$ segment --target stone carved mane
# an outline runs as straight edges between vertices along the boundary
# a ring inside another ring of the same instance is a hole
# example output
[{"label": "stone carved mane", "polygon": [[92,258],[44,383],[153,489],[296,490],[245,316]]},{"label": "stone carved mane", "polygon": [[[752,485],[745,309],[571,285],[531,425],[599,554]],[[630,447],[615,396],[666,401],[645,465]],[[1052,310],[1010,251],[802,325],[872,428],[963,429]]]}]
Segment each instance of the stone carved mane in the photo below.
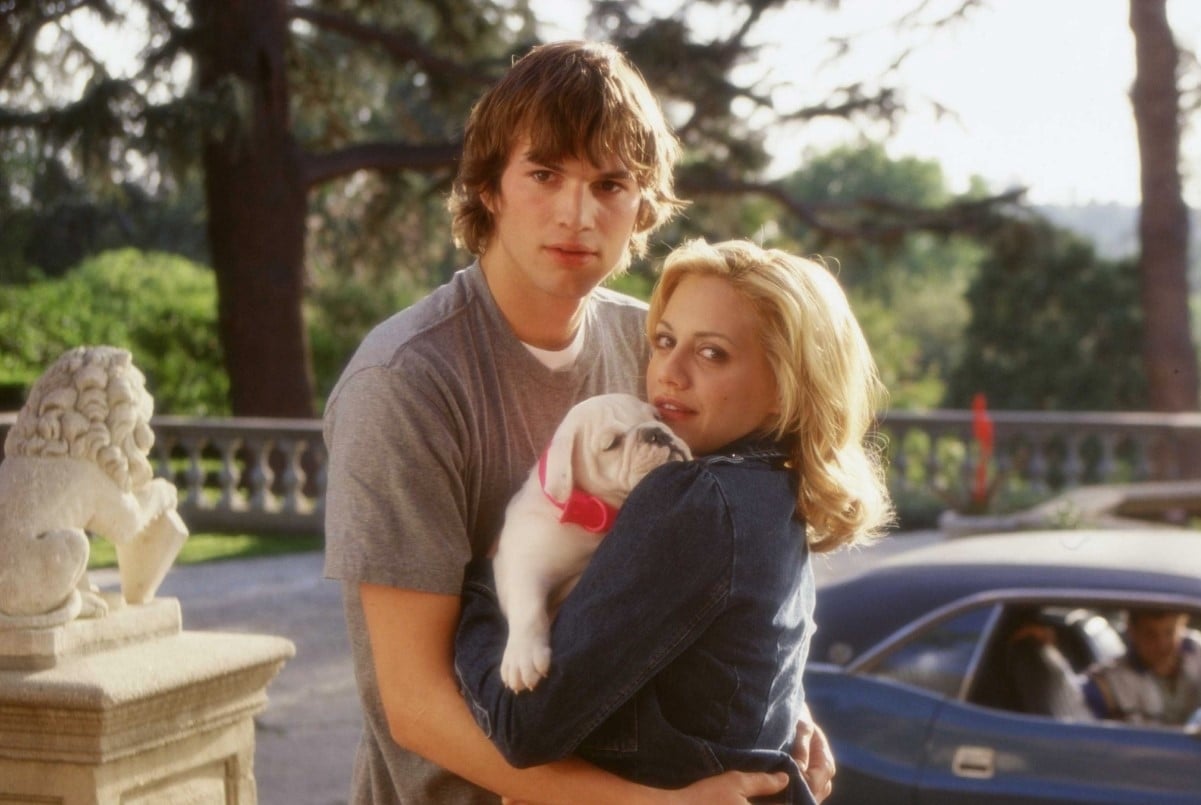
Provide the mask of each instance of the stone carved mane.
[{"label": "stone carved mane", "polygon": [[154,476],[148,457],[154,438],[149,424],[153,411],[153,399],[146,389],[143,374],[133,365],[130,353],[116,348],[97,347],[90,350],[81,347],[66,353],[36,382],[5,441],[5,456],[82,458],[95,462],[124,492],[145,485]]},{"label": "stone carved mane", "polygon": [[38,628],[59,624],[81,615],[103,615],[108,608],[87,582],[88,532],[104,536],[116,545],[123,598],[133,604],[150,600],[186,537],[188,532],[176,513],[177,491],[167,480],[154,478],[148,455],[155,439],[149,425],[154,405],[141,372],[134,366],[129,352],[113,347],[78,347],[62,355],[34,385],[5,441],[5,459],[0,465],[0,628]]}]

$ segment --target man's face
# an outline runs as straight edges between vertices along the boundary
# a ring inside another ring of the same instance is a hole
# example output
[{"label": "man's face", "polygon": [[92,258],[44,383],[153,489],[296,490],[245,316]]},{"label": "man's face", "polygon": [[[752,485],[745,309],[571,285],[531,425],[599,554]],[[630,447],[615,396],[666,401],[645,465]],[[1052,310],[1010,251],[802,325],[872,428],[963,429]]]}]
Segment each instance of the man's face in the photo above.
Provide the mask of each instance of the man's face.
[{"label": "man's face", "polygon": [[575,157],[546,162],[535,161],[529,153],[528,137],[517,140],[500,179],[499,193],[485,195],[484,200],[496,223],[481,262],[495,291],[509,289],[527,301],[546,299],[580,300],[628,259],[628,243],[633,232],[641,198],[640,187],[623,164],[615,158],[601,166]]},{"label": "man's face", "polygon": [[1135,653],[1144,664],[1159,676],[1172,676],[1178,668],[1180,646],[1186,631],[1187,619],[1185,614],[1168,613],[1163,615],[1153,617],[1143,616],[1131,619],[1129,630],[1130,641]]}]

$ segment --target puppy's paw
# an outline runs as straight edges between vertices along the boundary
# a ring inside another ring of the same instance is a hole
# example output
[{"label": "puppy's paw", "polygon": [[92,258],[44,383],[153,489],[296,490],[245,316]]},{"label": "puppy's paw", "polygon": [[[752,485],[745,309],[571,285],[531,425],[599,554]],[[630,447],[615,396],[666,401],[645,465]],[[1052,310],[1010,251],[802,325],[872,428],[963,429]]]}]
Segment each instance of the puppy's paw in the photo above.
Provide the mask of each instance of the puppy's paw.
[{"label": "puppy's paw", "polygon": [[540,680],[549,673],[551,651],[545,640],[527,636],[523,638],[510,638],[503,656],[501,666],[501,677],[506,687],[516,692],[534,689]]}]

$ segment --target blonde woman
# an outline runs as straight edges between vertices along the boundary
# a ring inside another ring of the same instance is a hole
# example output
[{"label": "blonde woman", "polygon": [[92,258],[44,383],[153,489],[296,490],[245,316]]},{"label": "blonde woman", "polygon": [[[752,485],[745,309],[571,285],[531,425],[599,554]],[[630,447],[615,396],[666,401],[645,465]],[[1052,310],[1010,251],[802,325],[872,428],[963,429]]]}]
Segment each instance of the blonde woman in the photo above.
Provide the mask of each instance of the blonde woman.
[{"label": "blonde woman", "polygon": [[867,441],[883,391],[861,330],[837,281],[818,263],[744,242],[707,243],[694,240],[669,255],[651,300],[647,328],[651,351],[646,380],[646,397],[698,458],[656,469],[635,489],[553,626],[551,674],[532,692],[517,695],[505,690],[498,673],[506,632],[485,566],[478,563],[469,579],[456,650],[456,668],[479,723],[514,766],[532,765],[574,755],[636,781],[659,787],[679,787],[724,770],[784,772],[790,780],[782,801],[808,803],[815,801],[790,754],[795,725],[806,711],[801,680],[810,635],[815,591],[809,554],[873,538],[890,522],[891,508],[878,457]]}]

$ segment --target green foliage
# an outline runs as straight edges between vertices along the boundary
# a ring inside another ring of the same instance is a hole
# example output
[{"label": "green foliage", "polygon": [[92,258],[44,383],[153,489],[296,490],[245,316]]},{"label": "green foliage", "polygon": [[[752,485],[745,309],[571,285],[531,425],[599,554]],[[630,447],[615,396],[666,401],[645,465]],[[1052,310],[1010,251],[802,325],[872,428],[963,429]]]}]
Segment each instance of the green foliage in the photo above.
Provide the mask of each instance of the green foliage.
[{"label": "green foliage", "polygon": [[991,240],[992,251],[967,295],[972,312],[962,359],[951,374],[945,403],[952,407],[966,407],[975,392],[984,392],[993,408],[1037,410],[1138,410],[1146,407],[1146,384],[1141,362],[1142,325],[1136,268],[1132,261],[1099,260],[1090,244],[1040,219],[1014,222],[998,231]]},{"label": "green foliage", "polygon": [[[915,330],[920,324],[874,298],[852,296],[852,306],[870,347],[884,384],[889,391],[888,406],[893,409],[922,409],[936,407],[944,391],[938,363],[927,354]],[[953,308],[955,300],[947,299],[947,308]],[[937,332],[937,321],[931,321],[931,330]]]},{"label": "green foliage", "polygon": [[[935,208],[953,201],[938,162],[911,157],[892,159],[879,143],[867,142],[835,148],[812,157],[803,168],[785,180],[785,186],[795,197],[831,210],[827,219],[852,231],[872,224],[873,206],[885,204],[919,208]],[[964,238],[951,238],[920,232],[892,235],[884,239],[838,238],[813,231],[797,219],[780,221],[781,230],[804,250],[835,256],[843,268],[839,275],[844,287],[862,289],[890,304],[912,290],[915,277],[921,283],[961,282],[974,274],[981,253]]]},{"label": "green foliage", "polygon": [[870,141],[836,147],[807,161],[806,167],[792,176],[787,183],[788,189],[802,198],[852,202],[864,199],[883,199],[918,206],[934,207],[949,202],[951,194],[946,188],[941,166],[935,161],[911,157],[891,159],[881,144]]},{"label": "green foliage", "polygon": [[353,352],[371,328],[395,312],[406,307],[424,295],[426,291],[409,287],[404,274],[393,274],[389,281],[374,285],[332,276],[310,293],[306,308],[309,335],[317,390],[319,397],[317,409],[321,410],[323,401],[332,389]]},{"label": "green foliage", "polygon": [[[816,235],[795,220],[782,219],[773,223],[779,245],[803,254],[819,251],[847,290],[890,394],[891,408],[915,409],[936,407],[944,397],[946,373],[959,362],[963,334],[971,315],[963,296],[983,257],[984,249],[965,237],[943,237],[917,231],[880,244],[856,239],[836,239]],[[934,161],[912,158],[892,159],[877,142],[838,147],[811,157],[805,167],[784,181],[790,192],[806,202],[824,205],[846,205],[849,211],[859,199],[878,199],[906,205],[934,207],[951,201],[940,166]]]},{"label": "green foliage", "polygon": [[127,249],[105,253],[84,262],[61,278],[6,288],[0,299],[0,384],[29,386],[65,349],[86,344],[106,344],[128,348],[145,376],[158,413],[214,415],[228,413],[228,387],[222,367],[216,327],[216,293],[212,272],[181,257]]},{"label": "green foliage", "polygon": [[648,302],[657,278],[657,272],[652,272],[651,268],[639,267],[631,267],[631,269],[622,275],[611,279],[605,285],[614,290]]}]

